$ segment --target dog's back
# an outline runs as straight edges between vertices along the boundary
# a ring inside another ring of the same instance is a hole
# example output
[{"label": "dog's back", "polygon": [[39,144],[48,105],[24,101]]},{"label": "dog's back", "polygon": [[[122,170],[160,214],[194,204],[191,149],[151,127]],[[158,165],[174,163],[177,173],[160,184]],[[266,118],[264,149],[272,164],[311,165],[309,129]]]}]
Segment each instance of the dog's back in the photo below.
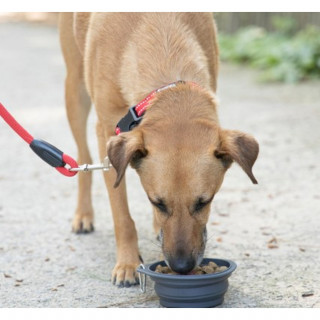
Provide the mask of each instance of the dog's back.
[{"label": "dog's back", "polygon": [[159,44],[163,44],[164,37],[169,36],[167,31],[170,26],[176,29],[171,31],[174,38],[178,36],[176,30],[185,33],[185,38],[194,39],[203,52],[208,64],[208,69],[210,73],[210,84],[213,91],[216,91],[216,81],[218,69],[218,50],[214,20],[212,13],[74,13],[63,13],[61,20],[67,21],[64,23],[60,23],[61,34],[68,34],[73,36],[85,63],[86,77],[86,81],[90,94],[94,94],[94,81],[90,64],[91,61],[100,62],[103,66],[103,70],[108,72],[104,75],[118,84],[122,80],[118,78],[122,69],[126,70],[126,67],[122,68],[124,61],[124,56],[128,49],[128,45],[133,38],[138,49],[145,50],[146,38],[153,36]]}]

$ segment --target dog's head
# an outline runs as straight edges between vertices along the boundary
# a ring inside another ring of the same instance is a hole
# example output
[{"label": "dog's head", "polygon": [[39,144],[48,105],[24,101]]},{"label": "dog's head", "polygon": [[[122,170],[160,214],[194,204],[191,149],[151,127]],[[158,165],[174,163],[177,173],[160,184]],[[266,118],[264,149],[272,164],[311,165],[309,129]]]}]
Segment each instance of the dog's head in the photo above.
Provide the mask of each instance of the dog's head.
[{"label": "dog's head", "polygon": [[215,101],[212,95],[195,90],[172,90],[169,95],[162,94],[154,103],[139,126],[130,132],[123,133],[110,139],[108,143],[108,156],[117,173],[116,188],[119,184],[129,163],[136,169],[149,199],[154,208],[155,220],[160,229],[160,237],[165,258],[170,267],[177,272],[187,273],[202,261],[206,240],[206,225],[209,215],[211,202],[221,186],[225,173],[233,161],[237,162],[249,177],[253,183],[257,183],[252,171],[252,167],[257,157],[259,148],[257,143],[253,137],[239,131],[225,130],[220,127],[216,118],[215,109]]}]

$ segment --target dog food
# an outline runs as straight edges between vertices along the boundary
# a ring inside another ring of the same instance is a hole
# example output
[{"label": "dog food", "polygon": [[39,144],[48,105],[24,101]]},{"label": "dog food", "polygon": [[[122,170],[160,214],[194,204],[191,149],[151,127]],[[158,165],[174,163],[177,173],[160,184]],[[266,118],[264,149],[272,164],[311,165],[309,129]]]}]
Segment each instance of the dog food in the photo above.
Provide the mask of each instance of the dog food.
[{"label": "dog food", "polygon": [[[189,271],[188,275],[199,275],[216,273],[224,271],[228,269],[226,266],[220,266],[220,267],[215,263],[211,261],[209,264],[202,266],[198,266],[190,272]],[[173,271],[167,266],[163,266],[159,264],[156,268],[155,271],[159,273],[166,274],[177,275],[179,274]]]}]

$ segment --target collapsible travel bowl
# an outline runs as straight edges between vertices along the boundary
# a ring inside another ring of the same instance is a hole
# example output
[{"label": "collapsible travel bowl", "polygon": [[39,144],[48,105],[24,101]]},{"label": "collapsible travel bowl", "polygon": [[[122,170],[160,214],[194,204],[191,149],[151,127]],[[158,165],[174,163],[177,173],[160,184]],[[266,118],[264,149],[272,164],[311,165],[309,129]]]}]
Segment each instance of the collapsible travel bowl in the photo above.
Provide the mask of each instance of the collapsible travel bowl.
[{"label": "collapsible travel bowl", "polygon": [[152,264],[145,265],[141,265],[136,269],[139,272],[141,289],[142,287],[145,291],[145,275],[143,280],[141,274],[148,275],[155,283],[154,287],[156,293],[160,299],[160,304],[165,307],[182,308],[199,308],[214,307],[222,304],[226,292],[228,288],[228,279],[236,268],[236,263],[230,260],[204,258],[200,266],[205,265],[212,261],[219,266],[225,266],[228,268],[221,272],[199,275],[175,275],[159,273],[155,271],[156,267],[160,264],[162,266],[166,266],[165,261],[159,261]]}]

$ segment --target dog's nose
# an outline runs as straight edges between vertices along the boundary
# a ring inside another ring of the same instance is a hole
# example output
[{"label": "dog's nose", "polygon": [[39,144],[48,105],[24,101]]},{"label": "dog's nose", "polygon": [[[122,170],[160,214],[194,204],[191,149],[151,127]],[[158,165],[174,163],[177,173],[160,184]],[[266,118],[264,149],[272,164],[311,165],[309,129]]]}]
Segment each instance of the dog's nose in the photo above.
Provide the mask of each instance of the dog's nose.
[{"label": "dog's nose", "polygon": [[191,271],[195,267],[196,261],[191,257],[186,258],[178,257],[174,257],[168,260],[169,264],[172,270],[178,273],[185,274]]}]

